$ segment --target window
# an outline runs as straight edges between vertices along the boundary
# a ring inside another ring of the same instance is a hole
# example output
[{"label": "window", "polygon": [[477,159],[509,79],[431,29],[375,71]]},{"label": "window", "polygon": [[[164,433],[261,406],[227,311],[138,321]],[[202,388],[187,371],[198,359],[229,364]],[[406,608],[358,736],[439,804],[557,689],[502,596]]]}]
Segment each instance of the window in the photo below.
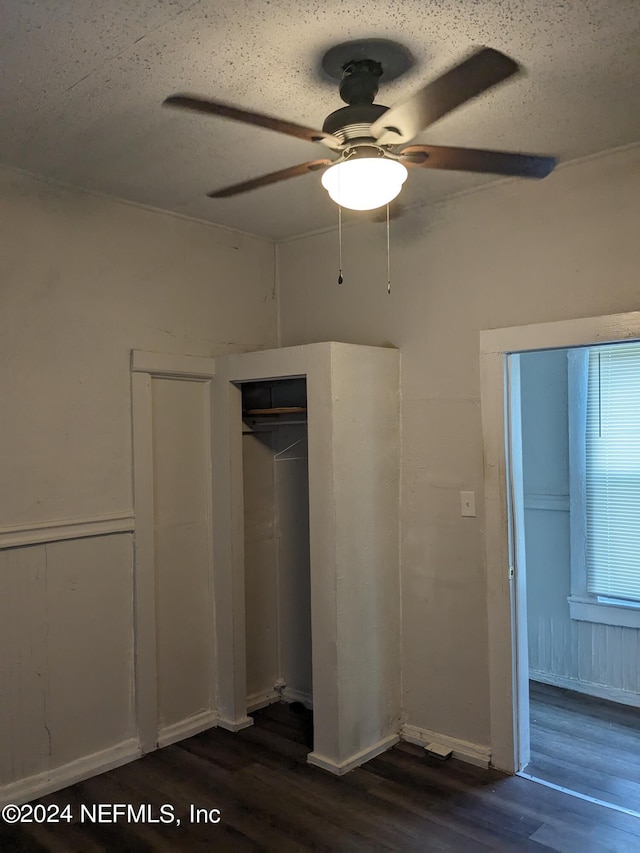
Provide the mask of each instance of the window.
[{"label": "window", "polygon": [[572,618],[640,628],[640,342],[595,347],[569,352],[569,376],[572,590],[569,600]]},{"label": "window", "polygon": [[640,344],[630,344],[590,349],[587,406],[586,447],[587,552],[587,590],[594,594],[640,601]]}]

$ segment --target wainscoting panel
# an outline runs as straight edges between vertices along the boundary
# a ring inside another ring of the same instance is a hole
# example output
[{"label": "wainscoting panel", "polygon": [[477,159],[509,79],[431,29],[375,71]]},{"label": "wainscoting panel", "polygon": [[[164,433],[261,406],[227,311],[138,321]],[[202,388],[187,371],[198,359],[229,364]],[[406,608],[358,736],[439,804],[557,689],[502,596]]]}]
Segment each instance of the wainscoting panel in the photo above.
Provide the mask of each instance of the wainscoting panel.
[{"label": "wainscoting panel", "polygon": [[627,704],[640,704],[640,673],[637,668],[640,657],[640,633],[637,629],[558,618],[542,613],[530,614],[529,647],[530,674],[533,679],[587,693]]},{"label": "wainscoting panel", "polygon": [[[0,800],[5,788],[33,777],[38,793],[49,777],[89,756],[111,750],[135,739],[133,688],[133,546],[131,533],[120,533],[0,550]],[[20,791],[26,796],[30,793],[23,784]]]}]

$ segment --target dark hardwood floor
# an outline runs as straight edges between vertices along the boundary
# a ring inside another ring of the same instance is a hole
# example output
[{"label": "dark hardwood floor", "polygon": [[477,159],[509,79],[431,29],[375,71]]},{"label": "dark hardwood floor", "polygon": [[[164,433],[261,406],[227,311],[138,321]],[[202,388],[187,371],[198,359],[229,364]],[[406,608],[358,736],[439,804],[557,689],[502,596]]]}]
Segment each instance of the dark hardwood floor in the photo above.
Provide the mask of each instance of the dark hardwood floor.
[{"label": "dark hardwood floor", "polygon": [[606,802],[640,813],[640,710],[547,685],[530,682],[531,762],[524,771],[528,774]]},{"label": "dark hardwood floor", "polygon": [[[302,720],[285,705],[275,705],[254,714],[256,725],[235,735],[216,728],[38,801],[46,805],[71,803],[73,823],[8,825],[0,823],[0,851],[95,853],[99,851],[280,851],[455,851],[461,853],[480,851],[640,851],[640,820],[570,796],[519,777],[507,777],[494,770],[484,770],[452,759],[441,764],[417,747],[403,743],[340,779],[307,764]],[[152,804],[156,819],[162,804],[170,804],[181,824],[129,823],[121,817],[117,823],[79,821],[80,807],[99,803]],[[190,803],[201,809],[220,809],[221,820],[218,825],[189,822]]]}]

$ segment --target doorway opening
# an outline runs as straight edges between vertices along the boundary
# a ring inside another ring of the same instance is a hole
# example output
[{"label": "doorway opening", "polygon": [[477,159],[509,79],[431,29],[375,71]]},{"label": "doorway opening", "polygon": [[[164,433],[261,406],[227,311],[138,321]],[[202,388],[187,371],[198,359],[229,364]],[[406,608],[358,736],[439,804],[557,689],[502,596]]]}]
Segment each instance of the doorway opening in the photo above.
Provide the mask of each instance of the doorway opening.
[{"label": "doorway opening", "polygon": [[[529,700],[529,671],[526,603],[527,599],[526,553],[524,531],[524,497],[522,477],[521,418],[520,393],[521,389],[520,358],[522,353],[590,347],[602,344],[622,343],[640,340],[640,313],[631,313],[491,330],[481,332],[481,391],[485,486],[485,535],[488,599],[491,751],[493,765],[510,773],[522,772],[530,761]],[[618,808],[638,816],[637,799],[634,809]]]},{"label": "doorway opening", "polygon": [[[522,769],[523,775],[636,815],[640,780],[640,589],[640,361],[640,344],[630,343],[512,354],[508,360],[519,362],[519,391],[511,394],[509,405],[521,407],[518,414],[508,413],[511,430],[513,516],[525,522],[513,534],[524,539],[514,550],[525,554],[515,569],[525,576],[526,605],[517,609],[527,628],[519,635],[528,648],[518,650],[528,667],[530,759]],[[512,458],[519,451],[522,461]]]},{"label": "doorway opening", "polygon": [[313,748],[313,714],[308,449],[306,378],[298,377],[241,383],[243,429],[244,563],[247,711],[249,715],[274,703],[283,703],[281,717],[311,752]]}]

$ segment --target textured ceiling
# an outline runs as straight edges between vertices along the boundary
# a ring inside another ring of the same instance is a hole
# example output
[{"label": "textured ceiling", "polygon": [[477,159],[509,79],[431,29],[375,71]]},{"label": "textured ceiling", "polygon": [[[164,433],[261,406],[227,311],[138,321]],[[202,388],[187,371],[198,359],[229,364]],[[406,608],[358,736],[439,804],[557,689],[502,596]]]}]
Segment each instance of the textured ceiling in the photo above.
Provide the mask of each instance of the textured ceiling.
[{"label": "textured ceiling", "polygon": [[[423,133],[418,141],[550,154],[566,160],[640,140],[638,85],[640,81],[640,0],[404,0],[398,3],[328,0],[83,0],[0,0],[0,105],[0,162],[47,178],[274,238],[283,238],[334,224],[337,214],[315,173],[227,200],[208,200],[206,191],[326,154],[324,147],[222,119],[161,108],[162,99],[175,92],[191,92],[320,128],[326,114],[341,106],[335,83],[320,74],[320,56],[334,43],[373,36],[405,43],[417,62],[408,74],[381,89],[377,100],[388,105],[423,84],[481,44],[507,52],[525,66],[526,73],[460,108]],[[413,169],[401,197],[406,207],[480,185],[487,177]]]}]

